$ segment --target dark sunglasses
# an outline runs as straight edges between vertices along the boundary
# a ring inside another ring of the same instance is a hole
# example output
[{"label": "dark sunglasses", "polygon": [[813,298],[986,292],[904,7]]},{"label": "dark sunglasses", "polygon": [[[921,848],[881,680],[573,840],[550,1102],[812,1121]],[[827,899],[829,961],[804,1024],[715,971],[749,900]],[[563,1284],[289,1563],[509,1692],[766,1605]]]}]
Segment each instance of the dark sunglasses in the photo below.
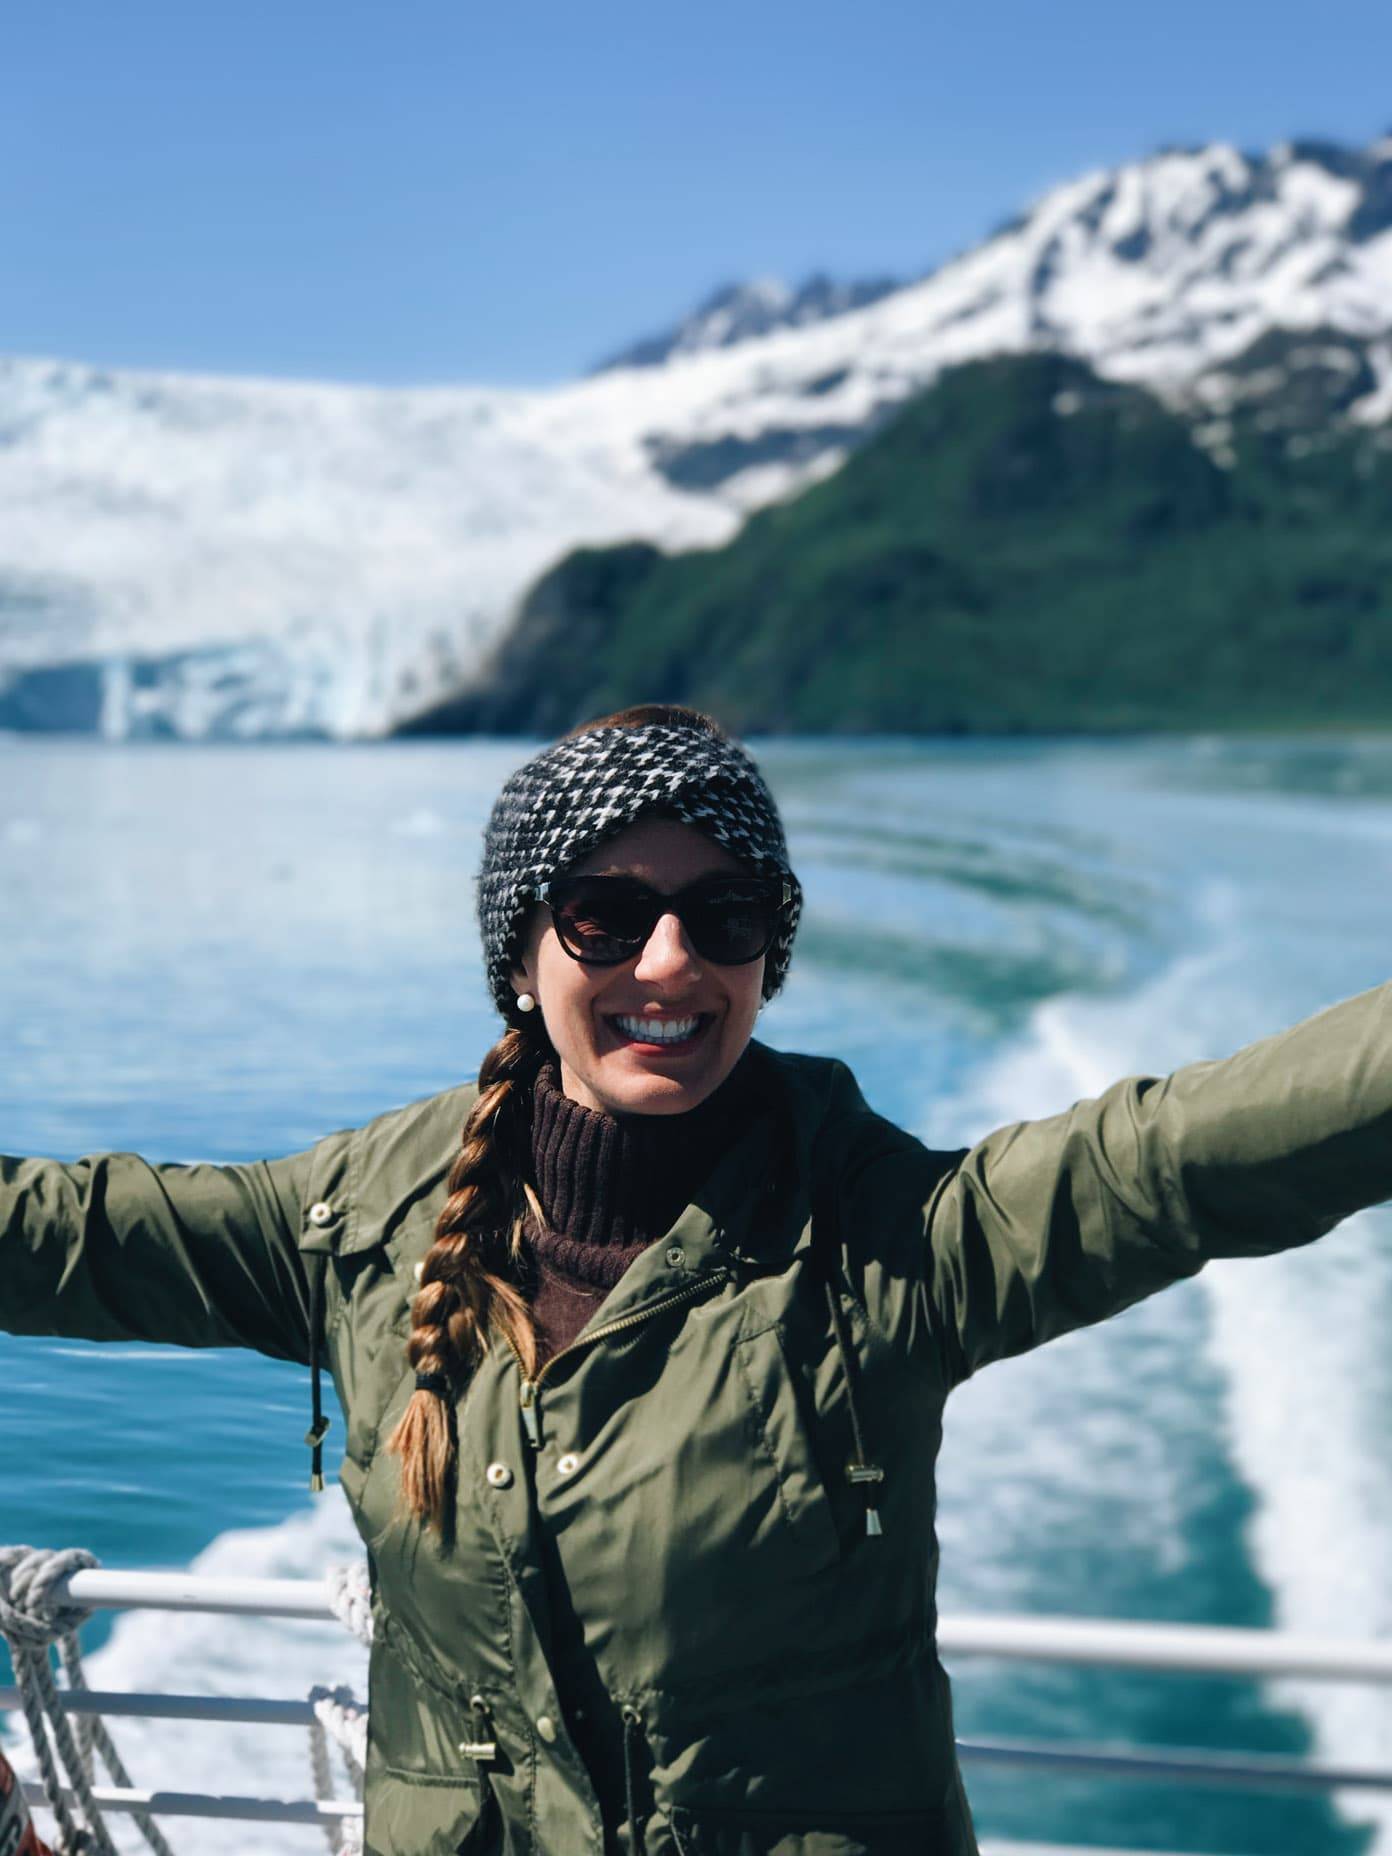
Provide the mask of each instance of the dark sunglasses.
[{"label": "dark sunglasses", "polygon": [[716,875],[703,878],[667,895],[635,878],[619,875],[581,875],[555,878],[543,892],[561,945],[571,957],[586,964],[618,965],[640,954],[662,914],[676,913],[700,957],[723,966],[749,963],[766,953],[775,942],[793,893],[788,880]]}]

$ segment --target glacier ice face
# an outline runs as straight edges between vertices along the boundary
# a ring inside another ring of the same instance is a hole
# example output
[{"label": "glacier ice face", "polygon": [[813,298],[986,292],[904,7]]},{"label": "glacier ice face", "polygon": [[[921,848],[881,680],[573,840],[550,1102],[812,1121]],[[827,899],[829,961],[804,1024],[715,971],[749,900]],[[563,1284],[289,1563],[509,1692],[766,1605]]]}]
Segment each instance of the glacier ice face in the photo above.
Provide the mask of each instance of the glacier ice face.
[{"label": "glacier ice face", "polygon": [[375,735],[469,681],[532,582],[573,547],[642,538],[668,549],[720,545],[750,512],[826,474],[895,407],[947,366],[996,352],[1055,346],[1211,419],[1261,386],[1243,357],[1266,354],[1266,371],[1310,364],[1296,341],[1254,348],[1278,331],[1305,332],[1359,372],[1339,416],[1385,421],[1392,412],[1392,143],[1357,151],[1294,143],[1257,158],[1220,143],[1087,174],[1047,193],[1020,218],[922,281],[884,293],[749,286],[708,303],[663,360],[616,367],[548,392],[461,388],[397,391],[117,372],[46,360],[0,360],[0,727],[74,726],[121,736]]},{"label": "glacier ice face", "polygon": [[523,587],[571,546],[644,534],[676,548],[724,541],[739,519],[735,502],[674,490],[644,453],[639,434],[542,416],[537,396],[471,391],[384,393],[343,388],[105,373],[65,364],[10,360],[0,371],[0,687],[0,719],[14,727],[40,668],[86,663],[103,682],[106,732],[243,733],[291,733],[372,734],[468,672]]}]

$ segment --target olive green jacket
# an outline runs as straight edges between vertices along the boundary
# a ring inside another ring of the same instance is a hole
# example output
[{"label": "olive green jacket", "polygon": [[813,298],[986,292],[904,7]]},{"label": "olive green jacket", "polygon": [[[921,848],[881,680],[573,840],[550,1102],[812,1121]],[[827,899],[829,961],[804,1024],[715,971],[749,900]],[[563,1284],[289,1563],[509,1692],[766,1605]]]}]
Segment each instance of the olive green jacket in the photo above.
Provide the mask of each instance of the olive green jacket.
[{"label": "olive green jacket", "polygon": [[368,1550],[374,1594],[365,1842],[371,1856],[543,1851],[556,1856],[645,1848],[649,1856],[960,1856],[976,1848],[954,1754],[948,1685],[935,1651],[934,1467],[946,1394],[979,1366],[1105,1317],[1221,1256],[1262,1254],[1315,1239],[1357,1208],[1392,1196],[1392,982],[1221,1060],[1123,1081],[1053,1117],[1004,1127],[962,1152],[935,1152],[871,1111],[840,1062],[763,1051],[768,1101],[668,1233],[639,1256],[574,1343],[528,1388],[508,1347],[494,1346],[458,1400],[459,1480],[448,1542],[397,1518],[398,1462],[382,1446],[414,1389],[405,1354],[414,1266],[427,1249],[473,1086],[455,1088],[268,1164],[152,1166],[131,1155],[0,1161],[0,1325],[21,1333],[248,1347],[307,1361],[312,1279],[323,1273],[322,1337],[349,1427],[341,1478]]}]

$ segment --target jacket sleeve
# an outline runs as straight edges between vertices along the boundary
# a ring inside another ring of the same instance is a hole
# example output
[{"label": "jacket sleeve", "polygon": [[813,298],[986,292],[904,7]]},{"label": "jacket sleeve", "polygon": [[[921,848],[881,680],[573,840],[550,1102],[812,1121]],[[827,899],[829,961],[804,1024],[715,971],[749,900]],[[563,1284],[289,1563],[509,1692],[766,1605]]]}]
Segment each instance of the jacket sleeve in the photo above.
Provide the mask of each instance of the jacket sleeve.
[{"label": "jacket sleeve", "polygon": [[1195,1062],[1164,1077],[1131,1076],[1054,1117],[1003,1126],[967,1150],[927,1202],[929,1321],[939,1335],[948,1382],[962,1380],[979,1367],[1120,1311],[1167,1284],[1197,1273],[1209,1258],[1263,1255],[1310,1242],[1356,1210],[1392,1197],[1392,983],[1385,982],[1221,1060]]},{"label": "jacket sleeve", "polygon": [[0,1327],[13,1333],[101,1340],[147,1340],[197,1347],[246,1346],[274,1356],[304,1361],[308,1356],[308,1291],[297,1241],[306,1189],[319,1146],[283,1159],[239,1165],[155,1165],[128,1153],[102,1153],[73,1163],[0,1157]]}]

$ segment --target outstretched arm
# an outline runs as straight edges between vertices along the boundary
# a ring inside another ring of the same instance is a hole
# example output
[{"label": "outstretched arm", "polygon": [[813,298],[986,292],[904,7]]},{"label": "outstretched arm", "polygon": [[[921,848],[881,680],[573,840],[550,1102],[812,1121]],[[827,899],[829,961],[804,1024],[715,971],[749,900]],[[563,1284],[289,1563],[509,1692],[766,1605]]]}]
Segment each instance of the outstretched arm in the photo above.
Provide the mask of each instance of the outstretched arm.
[{"label": "outstretched arm", "polygon": [[52,1160],[0,1158],[0,1327],[15,1333],[106,1340],[152,1340],[192,1346],[246,1345],[279,1358],[308,1358],[308,1291],[297,1241],[313,1149],[284,1159],[240,1165],[153,1165],[129,1153],[103,1153],[66,1165]]},{"label": "outstretched arm", "polygon": [[930,1314],[950,1380],[1126,1308],[1150,1293],[1199,1270],[1209,1258],[1267,1254],[1315,1240],[1355,1210],[1392,1197],[1392,983],[1384,983],[1222,1059],[1193,1063],[1165,1077],[1130,1077],[1057,1116],[1000,1127],[971,1148],[927,1203]]}]

